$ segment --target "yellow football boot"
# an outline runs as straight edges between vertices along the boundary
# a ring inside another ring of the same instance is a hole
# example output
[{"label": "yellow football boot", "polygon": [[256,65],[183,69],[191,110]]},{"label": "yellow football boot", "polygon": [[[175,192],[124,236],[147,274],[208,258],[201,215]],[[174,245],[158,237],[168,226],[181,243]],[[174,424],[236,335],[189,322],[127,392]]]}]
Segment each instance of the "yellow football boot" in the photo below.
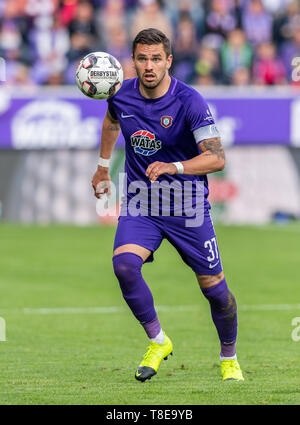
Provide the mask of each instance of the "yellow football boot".
[{"label": "yellow football boot", "polygon": [[140,381],[144,382],[145,380],[149,379],[156,374],[162,359],[167,360],[168,355],[173,354],[173,346],[171,341],[165,333],[165,340],[163,344],[159,344],[151,341],[144,356],[142,361],[139,366],[137,372],[136,370],[135,378]]},{"label": "yellow football boot", "polygon": [[221,366],[222,380],[224,381],[231,380],[242,381],[244,380],[240,366],[237,360],[233,359],[226,359],[222,361],[221,362]]}]

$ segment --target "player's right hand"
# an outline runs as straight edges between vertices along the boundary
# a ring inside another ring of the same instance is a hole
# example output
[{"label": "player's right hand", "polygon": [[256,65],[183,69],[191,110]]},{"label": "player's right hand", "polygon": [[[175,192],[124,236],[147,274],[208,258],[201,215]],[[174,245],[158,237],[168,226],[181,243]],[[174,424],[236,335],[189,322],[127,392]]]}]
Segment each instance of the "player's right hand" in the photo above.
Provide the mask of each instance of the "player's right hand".
[{"label": "player's right hand", "polygon": [[101,199],[101,198],[105,193],[109,198],[111,194],[111,180],[108,172],[108,168],[102,167],[98,167],[98,168],[94,175],[92,179],[92,185],[94,190],[94,194],[96,198]]}]

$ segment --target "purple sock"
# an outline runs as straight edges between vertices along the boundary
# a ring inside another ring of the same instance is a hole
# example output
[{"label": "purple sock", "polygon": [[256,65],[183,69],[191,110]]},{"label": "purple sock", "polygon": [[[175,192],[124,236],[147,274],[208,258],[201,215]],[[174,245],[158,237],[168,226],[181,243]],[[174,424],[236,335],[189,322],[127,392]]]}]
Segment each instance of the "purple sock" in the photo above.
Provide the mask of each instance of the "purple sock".
[{"label": "purple sock", "polygon": [[157,316],[150,322],[146,323],[142,323],[142,325],[149,338],[154,338],[158,335],[161,330],[161,326]]},{"label": "purple sock", "polygon": [[[154,303],[152,294],[142,276],[141,270],[143,263],[143,261],[141,257],[133,253],[126,252],[113,256],[113,262],[114,272],[118,279],[123,296],[135,317],[140,321],[142,325],[147,324],[155,320],[156,316],[156,312],[154,308]],[[157,324],[150,327],[150,334]]]},{"label": "purple sock", "polygon": [[220,356],[223,357],[233,357],[236,353],[236,346],[235,342],[230,344],[221,343],[221,351]]},{"label": "purple sock", "polygon": [[226,357],[231,357],[235,355],[235,345],[237,334],[237,308],[235,299],[233,295],[228,289],[225,278],[216,285],[206,288],[201,288],[204,295],[209,301],[211,309],[212,318],[218,333],[221,345],[221,356]]}]

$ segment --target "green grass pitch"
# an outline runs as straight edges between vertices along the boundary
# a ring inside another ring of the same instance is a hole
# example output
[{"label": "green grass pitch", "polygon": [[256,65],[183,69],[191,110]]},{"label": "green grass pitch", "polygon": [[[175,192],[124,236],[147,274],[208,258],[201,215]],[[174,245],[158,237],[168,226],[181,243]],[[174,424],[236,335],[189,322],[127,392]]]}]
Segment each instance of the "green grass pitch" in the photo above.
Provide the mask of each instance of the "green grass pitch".
[{"label": "green grass pitch", "polygon": [[135,320],[125,304],[112,270],[111,255],[115,229],[108,227],[35,226],[5,225],[0,226],[0,284],[1,292],[0,315],[6,322],[6,341],[0,342],[0,404],[116,404],[180,405],[192,404],[300,404],[300,343],[292,340],[292,318],[299,316],[299,249],[300,227],[296,224],[283,227],[267,226],[263,228],[216,226],[216,230],[226,278],[237,299],[239,311],[239,324],[237,353],[246,380],[242,383],[221,381],[219,366],[219,344],[216,331],[211,320],[209,306],[198,287],[194,275],[182,261],[172,246],[165,241],[156,254],[154,264],[145,264],[143,271],[144,277],[152,289],[162,325],[174,343],[174,356],[162,363],[158,374],[145,384],[134,380],[134,372],[147,347],[147,339],[142,328]]}]

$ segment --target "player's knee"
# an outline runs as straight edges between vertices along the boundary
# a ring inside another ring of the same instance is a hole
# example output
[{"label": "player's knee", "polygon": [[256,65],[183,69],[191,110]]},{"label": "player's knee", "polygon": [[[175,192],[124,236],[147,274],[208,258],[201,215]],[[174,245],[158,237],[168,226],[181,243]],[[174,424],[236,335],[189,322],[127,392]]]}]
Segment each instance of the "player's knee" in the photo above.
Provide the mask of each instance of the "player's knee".
[{"label": "player's knee", "polygon": [[236,314],[237,310],[237,306],[235,298],[231,291],[229,289],[226,283],[225,279],[218,284],[208,288],[201,288],[204,295],[208,300],[215,310],[222,311],[227,317],[232,317]]},{"label": "player's knee", "polygon": [[113,264],[114,272],[117,278],[122,281],[123,279],[129,280],[135,277],[137,273],[140,273],[143,262],[142,258],[135,254],[129,253],[122,253],[114,256],[113,259]]},{"label": "player's knee", "polygon": [[237,307],[236,300],[233,294],[229,291],[226,304],[224,308],[224,310],[227,314],[227,316],[232,317],[233,317],[236,315],[237,311]]},{"label": "player's knee", "polygon": [[225,290],[222,296],[217,298],[214,302],[215,304],[215,308],[222,312],[224,316],[224,317],[232,319],[236,316],[237,310],[237,306],[236,301],[234,296],[231,291],[227,288],[226,292]]}]

